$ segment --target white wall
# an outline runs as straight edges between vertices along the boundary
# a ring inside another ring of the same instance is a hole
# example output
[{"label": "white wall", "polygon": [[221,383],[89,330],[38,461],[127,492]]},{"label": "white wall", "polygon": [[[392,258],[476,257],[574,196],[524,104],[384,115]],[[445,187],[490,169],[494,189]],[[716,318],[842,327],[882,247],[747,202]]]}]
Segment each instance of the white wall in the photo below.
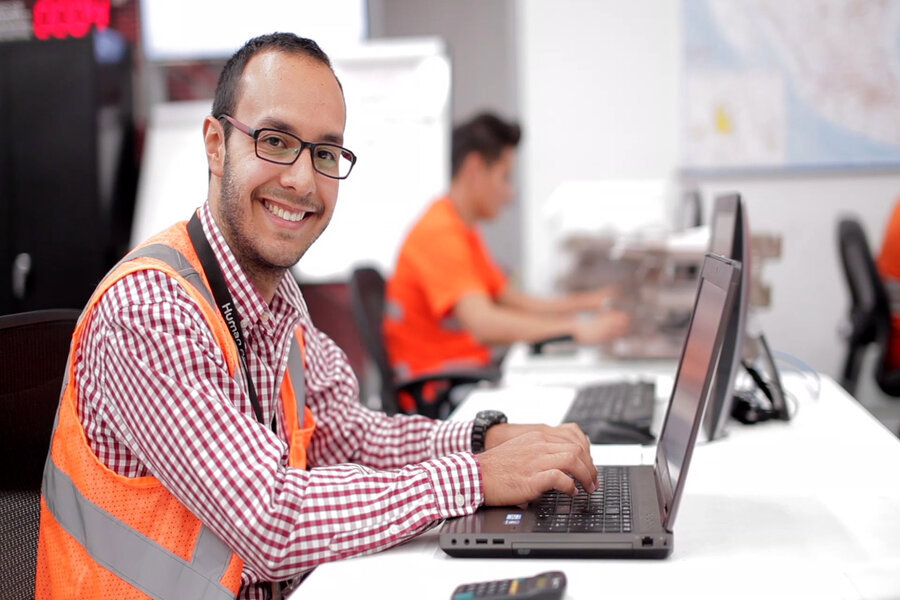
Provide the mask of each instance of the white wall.
[{"label": "white wall", "polygon": [[[510,119],[519,118],[516,79],[515,12],[516,0],[454,0],[450,2],[437,0],[369,0],[370,18],[370,32],[373,38],[400,36],[437,36],[445,40],[452,67],[451,118],[453,124],[469,118],[479,111],[490,110]],[[483,224],[482,231],[486,241],[499,264],[518,279],[521,268],[521,233],[522,227],[521,206],[513,204],[492,222]],[[531,133],[526,128],[525,137]]]},{"label": "white wall", "polygon": [[[545,201],[559,183],[570,179],[671,178],[677,182],[681,27],[679,2],[652,0],[524,0],[517,5],[521,117],[529,131],[521,157],[525,237],[525,285],[534,292],[550,291],[553,258],[560,250],[551,247],[544,211]],[[774,350],[792,354],[825,374],[839,375],[844,346],[837,333],[848,300],[835,242],[836,221],[841,214],[854,213],[861,218],[874,248],[880,247],[884,222],[895,198],[900,194],[900,173],[858,174],[696,180],[706,200],[706,215],[714,193],[735,189],[745,196],[752,229],[780,234],[783,238],[781,260],[767,264],[762,274],[772,288],[772,306],[757,316],[757,324],[766,334]]]},{"label": "white wall", "polygon": [[550,247],[550,232],[541,217],[545,214],[545,200],[561,182],[574,179],[669,178],[676,164],[677,103],[678,93],[678,3],[643,0],[620,2],[613,0],[525,0],[518,4],[519,83],[522,120],[527,128],[520,157],[525,231],[525,284],[531,291],[548,292],[555,248]]},{"label": "white wall", "polygon": [[[701,182],[701,188],[708,199],[721,190],[739,190],[745,198],[752,230],[776,233],[782,235],[782,257],[765,265],[762,275],[772,288],[772,305],[758,315],[757,323],[770,341],[773,348],[800,358],[816,369],[835,377],[840,375],[845,345],[838,331],[849,305],[849,297],[838,253],[836,237],[837,220],[843,215],[850,214],[860,218],[867,232],[870,244],[876,251],[881,245],[884,224],[900,191],[900,174],[879,175],[796,177],[780,179],[769,178]],[[710,214],[708,202],[704,213]]]}]

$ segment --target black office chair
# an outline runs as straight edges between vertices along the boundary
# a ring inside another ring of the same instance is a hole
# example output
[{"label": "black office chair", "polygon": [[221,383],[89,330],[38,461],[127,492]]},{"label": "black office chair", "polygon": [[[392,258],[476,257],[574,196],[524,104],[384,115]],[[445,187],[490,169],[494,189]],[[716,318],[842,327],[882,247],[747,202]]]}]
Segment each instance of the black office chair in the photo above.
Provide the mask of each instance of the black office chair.
[{"label": "black office chair", "polygon": [[[383,339],[382,328],[385,303],[385,280],[379,271],[372,267],[358,267],[353,271],[350,282],[351,308],[366,349],[378,370],[381,381],[381,396],[382,408],[387,414],[395,414],[400,411],[399,398],[400,393],[409,393],[415,401],[417,413],[434,418],[446,418],[452,408],[451,393],[454,387],[465,384],[473,384],[484,381],[497,382],[500,377],[499,369],[489,367],[436,372],[405,379],[400,378],[391,366]],[[433,398],[425,397],[429,391],[434,394]]]},{"label": "black office chair", "polygon": [[70,341],[80,310],[59,309],[34,311],[0,316],[0,450],[0,573],[4,574],[0,589],[0,600],[18,600],[33,598],[40,508],[40,486],[69,350]]},{"label": "black office chair", "polygon": [[864,355],[870,344],[875,343],[878,352],[875,365],[875,380],[881,391],[892,396],[900,396],[900,370],[889,368],[886,363],[892,332],[890,307],[884,284],[878,272],[865,232],[858,220],[848,216],[838,222],[838,240],[842,264],[851,299],[846,336],[847,348],[840,384],[851,394],[855,393]]}]

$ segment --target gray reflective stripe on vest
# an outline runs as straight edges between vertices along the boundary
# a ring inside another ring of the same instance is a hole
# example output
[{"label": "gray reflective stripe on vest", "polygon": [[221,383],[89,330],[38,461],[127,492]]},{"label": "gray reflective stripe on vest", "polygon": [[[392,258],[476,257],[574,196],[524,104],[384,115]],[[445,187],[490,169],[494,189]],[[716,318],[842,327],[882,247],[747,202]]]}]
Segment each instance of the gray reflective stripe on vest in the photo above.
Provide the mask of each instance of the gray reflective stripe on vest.
[{"label": "gray reflective stripe on vest", "polygon": [[154,243],[137,249],[123,258],[119,264],[138,258],[144,257],[157,259],[166,263],[191,283],[207,299],[209,303],[215,305],[211,292],[205,285],[201,276],[194,267],[181,252],[170,246],[160,243]]},{"label": "gray reflective stripe on vest", "polygon": [[305,382],[305,371],[303,361],[303,354],[295,333],[291,337],[291,341],[288,359],[288,371],[290,375],[292,385],[294,389],[297,414],[297,422],[301,429],[304,425],[305,410],[304,412],[306,387]]},{"label": "gray reflective stripe on vest", "polygon": [[186,561],[143,534],[131,528],[83,495],[68,475],[48,459],[44,472],[42,490],[49,509],[59,524],[82,545],[95,561],[150,597],[161,600],[187,598],[208,600],[233,599],[235,594],[219,582],[229,563],[232,551],[214,534],[203,525],[197,540],[191,562]]},{"label": "gray reflective stripe on vest", "polygon": [[[70,477],[53,462],[52,453],[48,453],[42,484],[42,493],[49,510],[61,527],[80,543],[96,562],[150,597],[160,599],[201,598],[205,600],[233,599],[235,594],[219,582],[225,571],[231,558],[231,550],[206,526],[202,527],[192,554],[193,560],[189,562],[124,523],[119,519],[84,496]],[[165,262],[182,275],[212,303],[212,297],[199,274],[180,251],[163,244],[152,244],[139,249],[122,259],[110,272],[125,262],[140,257],[156,258]],[[69,369],[67,365],[62,390],[67,388]],[[58,426],[59,412],[58,408],[53,428],[54,435]]]},{"label": "gray reflective stripe on vest", "polygon": [[[219,582],[228,566],[232,552],[207,526],[202,527],[189,562],[128,525],[83,495],[70,477],[55,464],[50,453],[45,465],[42,492],[49,510],[59,524],[82,545],[95,561],[150,597],[161,600],[188,598],[204,600],[233,599],[235,594]],[[155,258],[168,264],[186,279],[213,304],[212,295],[203,283],[202,277],[178,250],[163,244],[151,244],[128,255],[119,264],[138,257]],[[302,352],[296,337],[292,337],[288,365],[297,398],[298,422],[303,425],[305,398],[305,375]],[[59,414],[58,410],[53,430],[57,429]]]}]

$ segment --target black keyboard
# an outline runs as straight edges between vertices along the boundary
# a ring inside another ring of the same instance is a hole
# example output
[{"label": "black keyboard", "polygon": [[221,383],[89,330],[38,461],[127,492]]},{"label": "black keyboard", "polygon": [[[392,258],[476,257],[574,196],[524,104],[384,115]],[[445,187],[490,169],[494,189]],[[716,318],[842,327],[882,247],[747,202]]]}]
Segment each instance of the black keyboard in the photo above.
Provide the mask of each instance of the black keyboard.
[{"label": "black keyboard", "polygon": [[564,422],[575,422],[583,429],[593,443],[648,443],[654,440],[649,428],[653,418],[655,399],[655,381],[611,381],[597,383],[581,387],[563,419]]},{"label": "black keyboard", "polygon": [[592,493],[588,495],[577,481],[578,493],[574,498],[553,489],[544,493],[537,501],[537,518],[534,531],[547,533],[580,532],[628,533],[632,531],[632,514],[631,497],[627,467],[615,466],[597,466],[600,486]]}]

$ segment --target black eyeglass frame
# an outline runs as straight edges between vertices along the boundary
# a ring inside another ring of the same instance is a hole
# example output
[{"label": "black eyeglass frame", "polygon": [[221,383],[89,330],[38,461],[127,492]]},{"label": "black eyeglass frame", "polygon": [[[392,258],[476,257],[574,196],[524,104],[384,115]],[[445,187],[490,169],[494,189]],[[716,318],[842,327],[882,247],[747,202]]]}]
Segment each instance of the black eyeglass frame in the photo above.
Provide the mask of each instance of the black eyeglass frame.
[{"label": "black eyeglass frame", "polygon": [[[308,142],[289,132],[273,128],[260,128],[254,129],[231,116],[227,114],[222,114],[215,117],[219,119],[225,119],[241,132],[253,138],[254,142],[254,150],[257,157],[267,162],[282,165],[292,165],[298,160],[304,149],[309,148],[311,164],[316,172],[330,178],[341,180],[347,178],[355,165],[357,157],[352,151],[337,144],[326,142]],[[273,132],[293,138],[300,143],[299,149],[292,160],[286,161],[277,160],[260,155],[258,147],[259,136],[266,131]],[[342,156],[350,161],[350,166],[343,176],[331,174],[321,170],[315,165],[314,152],[320,146],[339,149]]]}]

